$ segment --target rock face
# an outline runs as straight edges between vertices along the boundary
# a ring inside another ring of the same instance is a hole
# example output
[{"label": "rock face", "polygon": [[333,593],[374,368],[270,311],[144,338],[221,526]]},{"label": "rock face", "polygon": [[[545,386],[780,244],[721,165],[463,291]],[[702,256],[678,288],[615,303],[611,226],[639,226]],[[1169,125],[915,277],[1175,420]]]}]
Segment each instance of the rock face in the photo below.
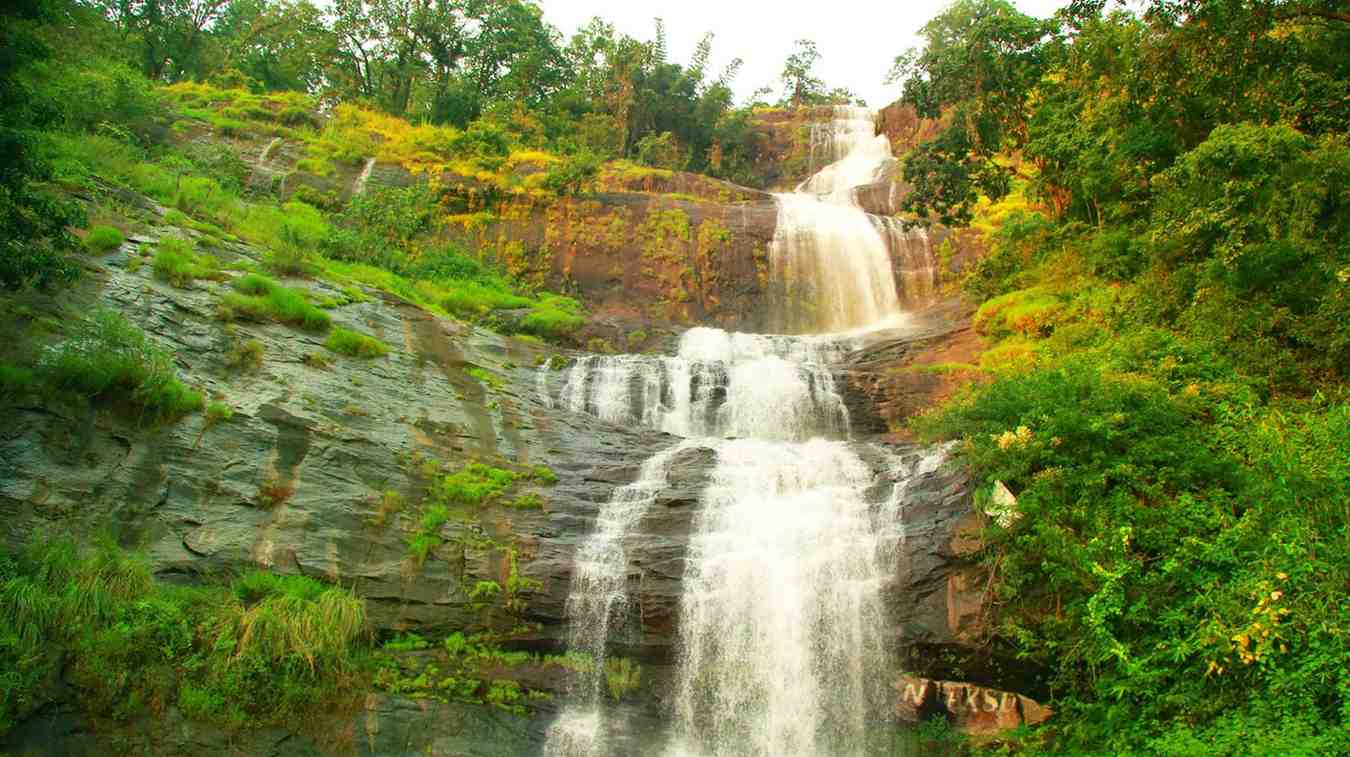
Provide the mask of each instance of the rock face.
[{"label": "rock face", "polygon": [[932,680],[911,676],[901,676],[894,685],[899,694],[896,711],[901,721],[918,722],[937,715],[946,716],[958,730],[973,735],[985,735],[1023,725],[1036,725],[1049,719],[1053,713],[1050,709],[1023,695],[957,682]]}]

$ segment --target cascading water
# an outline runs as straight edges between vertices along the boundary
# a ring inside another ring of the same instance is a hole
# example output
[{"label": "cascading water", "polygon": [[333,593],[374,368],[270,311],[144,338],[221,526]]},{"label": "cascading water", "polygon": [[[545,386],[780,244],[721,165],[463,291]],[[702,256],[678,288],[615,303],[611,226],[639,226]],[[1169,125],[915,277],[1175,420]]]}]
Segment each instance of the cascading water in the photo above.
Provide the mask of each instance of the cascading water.
[{"label": "cascading water", "polygon": [[[542,367],[538,385],[544,402],[616,424],[644,424],[685,438],[646,462],[636,483],[619,488],[599,512],[596,531],[578,551],[568,603],[571,650],[590,658],[578,687],[548,734],[545,753],[570,757],[611,755],[602,693],[609,631],[628,613],[630,568],[626,544],[666,484],[671,465],[686,450],[711,450],[714,459],[689,542],[678,621],[679,662],[672,699],[674,720],[670,737],[639,752],[674,757],[864,755],[869,724],[884,715],[889,685],[883,588],[894,571],[898,516],[909,480],[932,471],[941,453],[899,458],[881,448],[849,443],[849,417],[833,371],[858,344],[858,335],[772,336],[698,328],[685,332],[675,356],[585,356],[561,373]],[[820,148],[836,160],[790,195],[779,195],[779,228],[772,255],[774,281],[780,284],[774,310],[784,331],[839,332],[894,324],[902,316],[884,224],[852,204],[852,187],[873,180],[890,149],[858,109],[839,109]]]},{"label": "cascading water", "polygon": [[[884,167],[893,160],[888,138],[876,133],[873,115],[864,108],[835,107],[832,121],[812,127],[812,156],[826,151],[834,161],[799,185],[795,192],[775,195],[779,210],[777,227],[770,248],[770,321],[773,329],[786,333],[838,332],[898,322],[902,318],[901,302],[919,303],[933,294],[936,268],[926,232],[906,229],[893,218],[869,215],[857,204],[855,188],[881,180]],[[903,290],[897,292],[891,250],[900,251]]]},{"label": "cascading water", "polygon": [[693,328],[683,334],[676,357],[634,355],[582,357],[565,372],[556,399],[548,383],[548,372],[540,372],[545,402],[617,424],[641,423],[683,437],[767,437],[778,439],[804,439],[813,434],[847,435],[849,419],[828,364],[837,361],[852,347],[849,341],[731,333],[712,328]]},{"label": "cascading water", "polygon": [[353,185],[352,196],[357,197],[364,193],[370,177],[376,164],[376,158],[367,158],[360,173],[356,178]]},{"label": "cascading water", "polygon": [[676,743],[669,752],[676,755],[802,755],[862,753],[867,722],[885,687],[885,654],[878,539],[864,492],[873,481],[872,471],[843,443],[815,439],[798,445],[744,439],[722,445],[689,549],[680,617],[681,658],[676,697]]}]

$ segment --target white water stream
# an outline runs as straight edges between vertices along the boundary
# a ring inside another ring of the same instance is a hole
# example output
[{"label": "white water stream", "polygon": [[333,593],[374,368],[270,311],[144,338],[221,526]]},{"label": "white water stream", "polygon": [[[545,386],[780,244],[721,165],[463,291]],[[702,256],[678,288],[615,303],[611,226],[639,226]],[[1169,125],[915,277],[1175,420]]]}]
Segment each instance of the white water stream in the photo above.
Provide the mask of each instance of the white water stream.
[{"label": "white water stream", "polygon": [[598,513],[596,530],[578,551],[568,603],[571,649],[596,661],[548,732],[546,754],[573,757],[634,753],[610,743],[603,681],[610,631],[637,599],[626,594],[632,570],[627,545],[665,486],[670,469],[689,450],[710,449],[714,456],[688,545],[678,618],[678,668],[668,700],[673,707],[671,732],[636,753],[675,757],[859,755],[867,753],[866,734],[891,706],[883,589],[894,572],[901,510],[911,481],[934,470],[942,453],[901,458],[879,446],[851,444],[848,413],[834,371],[859,344],[857,335],[838,333],[904,322],[886,234],[901,233],[853,204],[853,187],[873,181],[890,154],[886,138],[874,134],[870,112],[837,108],[835,121],[819,127],[822,149],[834,160],[793,193],[779,196],[779,231],[771,252],[775,323],[785,331],[818,333],[813,337],[737,334],[709,328],[689,329],[674,356],[585,356],[561,373],[541,368],[538,387],[546,403],[620,425],[645,425],[685,438],[645,463],[635,483],[618,489]]}]

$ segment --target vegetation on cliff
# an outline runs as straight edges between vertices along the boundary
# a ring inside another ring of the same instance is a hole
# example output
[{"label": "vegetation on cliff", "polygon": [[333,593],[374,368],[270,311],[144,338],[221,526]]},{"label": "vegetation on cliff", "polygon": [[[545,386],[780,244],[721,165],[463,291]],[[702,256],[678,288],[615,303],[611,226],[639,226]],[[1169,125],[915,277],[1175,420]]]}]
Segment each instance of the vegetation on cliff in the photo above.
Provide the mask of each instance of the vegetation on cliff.
[{"label": "vegetation on cliff", "polygon": [[[1037,665],[1058,716],[1021,745],[1032,752],[1199,754],[1329,754],[1350,751],[1350,612],[1344,588],[1350,584],[1350,413],[1345,386],[1350,367],[1350,142],[1350,20],[1332,4],[1260,0],[1154,0],[1138,14],[1077,1],[1049,22],[1029,19],[1001,0],[961,0],[925,27],[926,45],[897,61],[908,103],[947,126],[905,160],[912,212],[957,223],[998,213],[991,253],[971,270],[963,286],[981,305],[975,325],[993,341],[987,380],[918,423],[932,436],[963,439],[960,457],[975,468],[989,512],[987,563],[994,574],[992,643]],[[992,501],[995,481],[1015,493],[1015,510]]]}]

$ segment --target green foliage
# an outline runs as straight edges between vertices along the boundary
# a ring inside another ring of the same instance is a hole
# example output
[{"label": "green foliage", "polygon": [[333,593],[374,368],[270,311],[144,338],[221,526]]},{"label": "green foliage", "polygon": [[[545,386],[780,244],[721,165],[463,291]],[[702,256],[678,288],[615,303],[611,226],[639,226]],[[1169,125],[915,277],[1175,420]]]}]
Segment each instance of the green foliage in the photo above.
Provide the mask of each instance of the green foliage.
[{"label": "green foliage", "polygon": [[585,320],[580,303],[573,299],[557,295],[543,295],[531,310],[520,322],[519,331],[548,339],[561,339],[569,336],[583,325]]},{"label": "green foliage", "polygon": [[38,188],[38,183],[53,177],[53,166],[40,155],[41,128],[52,126],[58,115],[42,101],[20,75],[26,65],[49,57],[51,51],[33,34],[32,23],[54,20],[56,7],[42,0],[18,0],[0,9],[0,49],[7,51],[0,63],[0,163],[5,169],[0,174],[0,287],[17,288],[31,285],[44,286],[73,279],[79,270],[66,254],[76,248],[76,241],[68,227],[84,225],[83,214],[78,205]]},{"label": "green foliage", "polygon": [[[962,439],[960,455],[977,473],[977,503],[993,517],[985,535],[995,629],[992,643],[1038,668],[1058,714],[1050,724],[1025,736],[1028,744],[1070,753],[1323,754],[1350,749],[1345,619],[1350,607],[1322,590],[1350,579],[1346,540],[1345,400],[1349,215],[1343,194],[1350,165],[1343,114],[1308,92],[1347,75],[1346,60],[1329,52],[1350,35],[1345,23],[1314,21],[1322,7],[1284,2],[1157,1],[1143,19],[1124,12],[1100,15],[1103,3],[1074,3],[1057,19],[1073,33],[1002,47],[973,65],[968,53],[991,39],[979,22],[950,26],[918,59],[932,77],[905,96],[919,98],[981,70],[1015,73],[1029,64],[1037,78],[993,89],[963,85],[932,97],[969,139],[942,147],[950,129],[912,155],[906,169],[956,177],[971,193],[928,210],[977,213],[973,224],[992,241],[992,253],[973,268],[963,287],[981,302],[975,326],[997,342],[979,358],[987,380],[918,424],[931,436]],[[996,199],[999,187],[979,187],[968,159],[973,153],[1019,178],[1012,184],[1040,208],[977,201],[975,189]],[[992,506],[993,483],[1004,483],[1018,500],[1011,512]],[[980,132],[981,113],[997,127]],[[924,202],[937,190],[915,186]]]},{"label": "green foliage", "polygon": [[273,320],[313,331],[323,331],[329,328],[331,320],[327,313],[310,303],[301,291],[284,286],[265,276],[250,273],[237,278],[233,283],[234,291],[226,294],[222,299],[222,315],[228,319],[242,316],[258,320]]},{"label": "green foliage", "polygon": [[225,359],[226,365],[234,369],[242,371],[255,371],[261,368],[264,360],[265,348],[261,341],[255,339],[243,340],[232,337],[229,349],[226,354]]},{"label": "green foliage", "polygon": [[234,409],[226,403],[215,401],[209,403],[206,409],[206,422],[208,426],[215,425],[226,422],[232,419],[234,414]]},{"label": "green foliage", "polygon": [[949,225],[967,224],[979,193],[997,200],[1011,191],[1010,171],[995,158],[1025,132],[1027,96],[1042,74],[1043,40],[1054,25],[1020,13],[1007,0],[957,0],[920,30],[927,43],[922,50],[910,50],[898,58],[889,78],[904,83],[903,101],[913,106],[920,117],[937,119],[947,115],[945,128],[936,137],[919,145],[905,160],[904,179],[914,187],[902,203],[905,210],[925,219],[932,215]]},{"label": "green foliage", "polygon": [[325,347],[331,351],[354,357],[371,358],[382,357],[388,353],[389,347],[378,339],[340,327],[335,327],[330,332],[324,343]]},{"label": "green foliage", "polygon": [[536,493],[528,493],[519,496],[509,504],[513,509],[533,510],[542,509],[544,505],[542,497]]},{"label": "green foliage", "polygon": [[439,493],[447,502],[467,506],[479,506],[493,502],[496,497],[512,485],[517,480],[517,475],[511,471],[493,467],[480,463],[470,463],[461,470],[447,476],[441,482]]},{"label": "green foliage", "polygon": [[507,382],[497,374],[480,367],[472,367],[464,371],[470,376],[477,380],[485,386],[491,389],[496,390],[502,388]]},{"label": "green foliage", "polygon": [[178,238],[167,237],[160,240],[156,246],[153,261],[153,268],[156,278],[170,282],[173,286],[182,288],[190,285],[192,281],[201,278],[216,278],[220,276],[220,265],[213,257],[206,255],[199,255],[194,251],[192,243]]},{"label": "green foliage", "polygon": [[125,237],[119,229],[111,226],[100,225],[92,228],[84,238],[84,245],[91,252],[95,254],[104,254],[120,247],[125,242]]},{"label": "green foliage", "polygon": [[560,196],[574,195],[582,191],[598,174],[603,161],[601,157],[589,151],[583,151],[576,154],[567,156],[562,163],[550,170],[545,177],[543,183],[544,188]]},{"label": "green foliage", "polygon": [[605,673],[607,690],[611,698],[619,701],[638,689],[641,684],[641,667],[635,662],[628,658],[616,658],[612,657],[606,660]]},{"label": "green foliage", "polygon": [[39,359],[36,371],[45,384],[56,391],[90,399],[128,397],[146,413],[161,419],[171,419],[203,408],[202,394],[188,388],[178,379],[172,355],[115,311],[100,310],[72,324],[64,340],[48,348]]},{"label": "green foliage", "polygon": [[241,577],[232,587],[167,585],[154,581],[142,559],[108,544],[86,551],[64,537],[35,540],[23,551],[0,553],[0,657],[7,674],[0,676],[0,733],[42,704],[41,681],[60,664],[81,693],[80,705],[95,714],[116,719],[143,717],[153,702],[171,701],[175,690],[186,716],[233,726],[282,722],[342,697],[340,682],[353,671],[367,639],[363,603],[341,588],[325,586],[306,578],[254,572]]},{"label": "green foliage", "polygon": [[[1211,383],[1210,375],[1226,380],[1221,364],[1199,362],[1174,341],[1124,343],[1110,351],[1003,378],[925,421],[929,433],[964,436],[962,455],[983,482],[1003,481],[1017,496],[1016,514],[987,530],[990,554],[999,556],[1000,637],[1052,673],[1067,738],[1085,744],[1186,743],[1257,718],[1273,727],[1272,743],[1330,745],[1350,734],[1339,712],[1348,685],[1339,671],[1348,661],[1343,632],[1328,629],[1347,608],[1316,598],[1316,586],[1350,577],[1350,564],[1332,544],[1342,539],[1345,513],[1338,505],[1350,491],[1342,444],[1330,440],[1350,417],[1344,406],[1290,416],[1250,404],[1252,395]],[[1168,384],[1198,385],[1215,388],[1172,395]],[[1160,376],[1113,372],[1110,367],[1167,371]]]},{"label": "green foliage", "polygon": [[417,533],[412,536],[407,545],[407,553],[419,568],[424,564],[431,551],[440,546],[443,541],[437,536],[426,533]]}]

